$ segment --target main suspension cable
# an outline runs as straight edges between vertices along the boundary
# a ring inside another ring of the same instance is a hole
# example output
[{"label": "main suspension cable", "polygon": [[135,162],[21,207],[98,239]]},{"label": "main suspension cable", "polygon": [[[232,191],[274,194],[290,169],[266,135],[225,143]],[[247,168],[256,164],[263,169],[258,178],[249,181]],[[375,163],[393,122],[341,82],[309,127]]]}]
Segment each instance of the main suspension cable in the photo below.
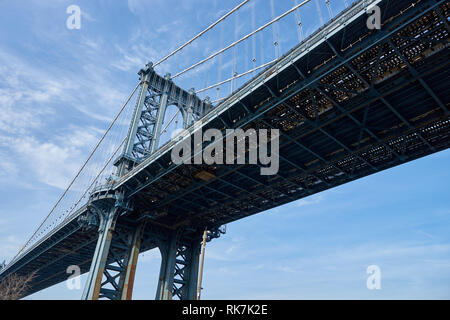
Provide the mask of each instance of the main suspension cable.
[{"label": "main suspension cable", "polygon": [[277,61],[277,59],[275,59],[271,61],[260,66],[254,68],[245,72],[234,76],[225,80],[221,81],[217,83],[201,89],[197,91],[196,90],[196,94],[200,93],[219,86],[226,83],[238,78],[239,78],[253,72],[265,67]]},{"label": "main suspension cable", "polygon": [[[76,208],[76,207],[81,201],[92,187],[97,181],[98,179],[112,160],[123,145],[127,139],[127,137],[125,137],[115,150],[108,160],[101,169],[96,176],[89,186],[87,187],[82,195],[76,203],[74,207],[72,208]],[[65,221],[69,217],[72,212],[73,211],[70,211],[63,221]]]},{"label": "main suspension cable", "polygon": [[219,23],[238,10],[243,6],[251,0],[245,0],[229,12],[216,21],[208,27],[191,39],[175,50],[159,61],[154,64],[154,68],[155,67],[174,55],[180,51],[194,41],[213,28]]},{"label": "main suspension cable", "polygon": [[293,12],[300,7],[304,5],[311,0],[306,0],[301,3],[295,6],[281,15],[272,20],[240,39],[232,43],[226,47],[218,51],[206,58],[189,67],[178,73],[171,78],[173,79],[185,73],[210,60],[220,54],[226,51],[259,32]]},{"label": "main suspension cable", "polygon": [[176,113],[175,113],[167,124],[163,129],[163,130],[160,132],[165,133],[167,129],[169,126],[177,116],[180,112],[181,110],[180,107]]}]

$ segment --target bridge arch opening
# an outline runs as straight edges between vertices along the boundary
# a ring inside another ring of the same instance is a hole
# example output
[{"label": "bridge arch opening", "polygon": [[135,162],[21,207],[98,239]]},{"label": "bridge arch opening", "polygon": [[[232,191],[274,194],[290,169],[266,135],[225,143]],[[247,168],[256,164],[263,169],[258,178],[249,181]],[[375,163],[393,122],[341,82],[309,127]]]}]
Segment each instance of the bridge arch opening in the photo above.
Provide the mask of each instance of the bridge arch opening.
[{"label": "bridge arch opening", "polygon": [[140,253],[137,264],[133,289],[133,300],[151,300],[155,299],[155,294],[157,290],[160,268],[162,259],[160,251],[157,247],[150,250]]}]

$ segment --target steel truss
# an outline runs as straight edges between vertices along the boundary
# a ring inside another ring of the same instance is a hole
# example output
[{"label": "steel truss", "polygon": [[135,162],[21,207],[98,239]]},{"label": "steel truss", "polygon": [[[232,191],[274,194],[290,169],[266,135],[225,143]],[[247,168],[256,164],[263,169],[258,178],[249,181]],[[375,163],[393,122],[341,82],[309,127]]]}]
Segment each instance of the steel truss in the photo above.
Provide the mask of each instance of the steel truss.
[{"label": "steel truss", "polygon": [[[174,230],[152,226],[146,226],[145,221],[135,225],[117,224],[118,212],[117,207],[103,217],[99,230],[99,237],[83,295],[83,299],[94,300],[104,298],[112,300],[131,300],[137,262],[142,240],[155,242],[161,253],[161,266],[156,299],[163,300],[179,299],[184,300],[195,300],[196,296],[201,236],[201,232],[196,230],[181,228]],[[211,233],[217,237],[218,231]]]},{"label": "steel truss", "polygon": [[[169,73],[162,77],[155,72],[150,62],[145,68],[139,71],[141,86],[132,118],[122,156],[115,163],[119,168],[119,175],[125,174],[131,163],[138,163],[147,157],[156,150],[159,146],[162,133],[162,127],[166,113],[168,107],[172,105],[177,107],[181,113],[183,120],[183,128],[187,128],[194,121],[198,120],[213,107],[208,97],[202,100],[196,95],[193,88],[188,91],[186,91],[174,84]],[[125,167],[121,169],[122,162]]]},{"label": "steel truss", "polygon": [[196,296],[201,238],[201,232],[195,232],[189,236],[185,235],[183,229],[178,231],[171,233],[169,241],[166,241],[159,244],[162,260],[158,285],[156,296],[156,300],[166,300],[176,298],[183,300],[195,300]]},{"label": "steel truss", "polygon": [[[153,162],[160,170],[154,170],[150,166],[133,177],[126,187],[130,197],[137,195],[141,202],[146,203],[146,193],[155,195],[149,205],[173,214],[174,219],[165,223],[183,224],[183,219],[205,219],[210,216],[209,223],[229,221],[323,190],[415,158],[420,145],[426,146],[428,154],[445,148],[445,140],[448,124],[448,101],[442,101],[445,91],[439,95],[430,88],[425,79],[445,69],[448,60],[441,62],[449,38],[447,18],[449,14],[449,3],[443,0],[438,3],[422,1],[402,13],[402,23],[392,18],[383,26],[382,31],[372,32],[366,37],[359,37],[354,44],[344,31],[341,38],[326,38],[319,54],[308,53],[302,61],[289,64],[297,77],[290,70],[286,79],[279,77],[262,85],[269,97],[260,90],[252,89],[255,96],[260,96],[259,100],[246,99],[238,100],[226,111],[217,116],[216,121],[205,127],[228,128],[278,128],[282,131],[280,145],[280,172],[268,181],[264,181],[255,170],[248,166],[182,168],[167,162],[162,157]],[[408,102],[408,94],[402,102],[396,96],[397,92],[418,82],[440,110],[431,109],[419,118],[404,107]],[[207,181],[198,181],[194,176],[204,170],[213,172],[214,179]],[[380,114],[390,121],[385,128],[380,122]],[[425,64],[432,56],[436,56],[432,66],[427,69]],[[321,142],[324,147],[312,146],[312,137]],[[174,188],[171,192],[158,192],[168,185]],[[431,136],[431,132],[440,136],[440,141]],[[343,122],[340,128],[335,124]]]},{"label": "steel truss", "polygon": [[[84,228],[91,228],[99,220],[99,236],[88,278],[83,295],[83,299],[92,299],[107,298],[112,300],[125,299],[131,299],[136,266],[141,243],[143,225],[125,227],[121,225],[116,226],[116,220],[133,209],[121,205],[121,193],[117,191],[113,198],[117,200],[115,205],[100,209],[95,206],[96,201],[104,201],[104,197],[100,200],[98,195],[94,193],[90,198],[90,209],[87,215],[80,217],[80,222],[84,223]],[[158,148],[167,107],[171,105],[177,106],[181,112],[183,119],[183,128],[188,127],[193,121],[198,119],[212,108],[209,99],[201,100],[196,96],[194,89],[186,91],[175,85],[170,78],[170,73],[163,77],[156,74],[150,62],[145,68],[139,71],[141,86],[132,118],[123,152],[115,164],[118,168],[117,173],[119,177],[128,172],[133,165],[142,161]],[[200,241],[196,238],[188,241],[186,235],[181,236],[179,231],[165,242],[160,242],[159,247],[161,251],[162,259],[161,271],[165,280],[159,283],[157,298],[162,299],[171,299],[176,296],[182,299],[195,298],[196,286],[196,276],[198,265],[198,256]]]}]

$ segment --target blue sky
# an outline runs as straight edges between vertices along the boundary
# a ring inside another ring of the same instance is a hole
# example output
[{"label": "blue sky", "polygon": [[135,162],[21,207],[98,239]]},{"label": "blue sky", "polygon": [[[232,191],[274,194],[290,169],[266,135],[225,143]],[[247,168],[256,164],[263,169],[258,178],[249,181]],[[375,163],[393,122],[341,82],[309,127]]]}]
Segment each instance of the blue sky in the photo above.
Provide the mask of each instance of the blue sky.
[{"label": "blue sky", "polygon": [[[179,0],[11,1],[0,1],[0,190],[3,194],[0,209],[0,260],[11,258],[44,218],[137,82],[137,71],[149,61],[157,61],[238,4],[241,1],[197,0]],[[205,268],[203,299],[255,298],[298,299],[320,298],[335,299],[450,298],[450,210],[448,192],[450,150],[427,157],[228,225],[227,234],[208,244]],[[289,15],[274,28],[270,28],[217,59],[177,79],[176,83],[185,88],[202,88],[272,60],[299,42],[295,15]],[[242,36],[293,6],[294,0],[274,1],[273,11],[270,0],[255,0],[255,7],[248,5],[181,53],[158,67],[157,72],[174,74]],[[153,299],[159,268],[159,252],[141,253],[134,292],[135,299]],[[80,299],[82,290],[68,290],[64,283],[32,295],[31,299]],[[314,0],[300,10],[304,36],[318,29],[321,20]],[[366,268],[374,263],[382,269],[382,290],[366,289]],[[82,11],[81,30],[68,30],[66,8],[73,4],[79,5]],[[214,99],[226,96],[233,89],[228,85],[206,93]],[[344,8],[344,1],[331,0],[334,15]],[[330,18],[324,1],[318,0],[323,21]],[[126,121],[116,128],[118,136],[126,130]],[[234,89],[248,78],[233,82]]]}]

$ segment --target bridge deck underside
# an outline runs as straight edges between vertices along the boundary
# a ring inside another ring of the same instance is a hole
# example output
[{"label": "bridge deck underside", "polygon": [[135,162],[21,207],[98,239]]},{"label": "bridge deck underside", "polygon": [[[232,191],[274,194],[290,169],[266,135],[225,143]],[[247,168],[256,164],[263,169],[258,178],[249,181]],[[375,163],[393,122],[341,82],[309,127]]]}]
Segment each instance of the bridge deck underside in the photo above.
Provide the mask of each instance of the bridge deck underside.
[{"label": "bridge deck underside", "polygon": [[[35,277],[30,285],[29,295],[68,279],[67,267],[73,265],[79,266],[82,274],[89,271],[90,266],[98,237],[97,230],[82,230],[82,229],[75,218],[57,232],[16,262],[2,277],[8,276],[6,274],[16,273],[24,276],[36,272]],[[165,235],[160,232],[160,230],[155,230],[151,225],[147,225],[144,229],[141,250],[143,252],[156,248],[158,241],[165,241]],[[116,236],[112,238],[116,257],[121,257],[125,256],[127,249],[121,246],[120,234],[126,228],[133,228],[135,225],[135,221],[127,220],[127,218],[122,218],[115,230]],[[114,257],[108,256],[108,262],[112,261]]]},{"label": "bridge deck underside", "polygon": [[[277,73],[272,67],[262,73],[268,80],[205,125],[203,129],[214,128],[271,128],[280,129],[280,169],[275,176],[261,176],[259,165],[173,165],[168,151],[134,175],[123,184],[128,196],[133,200],[135,211],[128,216],[119,218],[117,232],[123,227],[132,226],[139,219],[148,219],[141,251],[153,249],[159,240],[164,241],[164,233],[158,234],[158,228],[201,227],[215,227],[313,194],[445,149],[450,146],[449,93],[449,1],[441,1],[439,7],[429,8],[437,1],[420,1],[410,8],[411,1],[381,1],[384,25],[381,31],[369,31],[366,26],[367,15],[361,16],[307,52],[301,54],[299,59]],[[88,272],[97,238],[97,231],[82,232],[75,218],[3,272],[0,277],[15,272],[22,274],[38,271],[29,293],[35,292],[67,279],[66,267],[73,264],[80,265],[82,272]],[[288,56],[306,44],[301,44],[290,52]]]},{"label": "bridge deck underside", "polygon": [[[371,31],[366,28],[365,15],[325,41],[242,99],[202,128],[280,129],[280,171],[274,176],[261,176],[259,165],[186,165],[176,166],[170,162],[170,153],[168,152],[129,179],[125,185],[137,204],[137,209],[162,224],[173,227],[185,225],[198,226],[216,226],[236,220],[430,154],[449,147],[449,53],[448,2],[416,19],[414,17],[428,8],[423,1],[409,8],[410,1],[395,1],[382,8],[387,22],[381,31]],[[396,17],[400,10],[407,10],[402,16]],[[273,68],[265,72],[268,76],[274,73]],[[412,19],[406,27],[400,27]]]}]

